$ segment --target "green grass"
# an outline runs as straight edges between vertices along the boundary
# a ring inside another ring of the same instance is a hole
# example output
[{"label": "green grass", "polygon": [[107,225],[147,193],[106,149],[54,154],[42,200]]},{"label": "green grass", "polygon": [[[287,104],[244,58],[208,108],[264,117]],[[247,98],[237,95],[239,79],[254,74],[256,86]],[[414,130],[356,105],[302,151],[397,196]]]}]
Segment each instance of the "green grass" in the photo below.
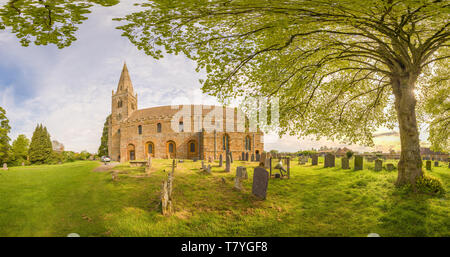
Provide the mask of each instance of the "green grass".
[{"label": "green grass", "polygon": [[[364,236],[372,232],[385,236],[450,236],[450,193],[440,198],[423,195],[405,194],[393,186],[398,172],[373,172],[373,163],[366,162],[364,171],[343,170],[336,168],[323,168],[322,162],[317,166],[304,165],[299,167],[293,160],[290,180],[271,179],[269,183],[268,196],[264,202],[251,196],[251,186],[254,163],[234,161],[231,173],[226,174],[214,163],[211,175],[199,171],[200,162],[187,161],[178,164],[175,174],[173,197],[175,212],[171,217],[161,216],[159,209],[159,199],[161,184],[170,169],[170,161],[154,159],[150,176],[143,176],[143,168],[131,168],[124,164],[116,167],[120,172],[117,181],[112,181],[110,172],[92,172],[98,163],[88,161],[46,166],[14,167],[7,171],[0,171],[0,236],[64,236],[74,232],[84,236]],[[241,193],[233,189],[233,176],[238,165],[248,166],[249,180],[244,182],[244,189]],[[440,167],[434,168],[430,173],[443,181],[446,191],[450,192],[450,171],[443,162]],[[335,162],[340,168],[340,159]],[[222,177],[226,179],[226,184],[222,183]]]}]

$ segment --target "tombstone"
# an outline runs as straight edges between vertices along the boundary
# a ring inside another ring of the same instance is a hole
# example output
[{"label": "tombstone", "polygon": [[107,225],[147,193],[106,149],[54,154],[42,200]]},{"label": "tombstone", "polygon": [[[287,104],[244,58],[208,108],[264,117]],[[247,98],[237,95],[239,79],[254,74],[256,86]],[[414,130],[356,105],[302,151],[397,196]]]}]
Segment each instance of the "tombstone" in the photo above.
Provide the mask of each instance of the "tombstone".
[{"label": "tombstone", "polygon": [[219,156],[219,167],[222,167],[223,165],[223,158],[221,153]]},{"label": "tombstone", "polygon": [[434,167],[439,167],[439,162],[437,161],[434,162]]},{"label": "tombstone", "polygon": [[266,199],[268,183],[269,179],[269,174],[265,169],[260,167],[256,167],[254,170],[253,179],[252,190],[252,194],[262,199]]},{"label": "tombstone", "polygon": [[254,162],[255,161],[255,157],[253,153],[251,155],[251,161]]},{"label": "tombstone", "polygon": [[271,165],[271,158],[267,158],[265,161],[264,167],[265,169],[269,169]]},{"label": "tombstone", "polygon": [[331,167],[335,167],[335,156],[332,154],[329,153],[325,155],[324,166],[324,168]]},{"label": "tombstone", "polygon": [[231,152],[229,152],[230,160],[231,163],[233,163],[233,157]]},{"label": "tombstone", "polygon": [[230,168],[231,162],[230,156],[228,153],[226,156],[226,159],[225,172],[230,172]]},{"label": "tombstone", "polygon": [[241,156],[242,154],[242,161],[245,161],[245,152],[242,152]]},{"label": "tombstone", "polygon": [[201,163],[201,167],[202,169],[206,169],[206,167],[204,163],[204,160],[202,160]]},{"label": "tombstone", "polygon": [[432,161],[428,160],[426,162],[426,170],[431,170],[431,162]]},{"label": "tombstone", "polygon": [[395,167],[394,166],[392,163],[388,163],[387,165],[386,163],[386,169],[387,171],[391,171],[394,170]]},{"label": "tombstone", "polygon": [[169,177],[167,180],[163,181],[161,195],[161,210],[163,215],[170,215],[172,211],[172,202],[171,198],[172,186],[172,179],[170,174],[169,172]]},{"label": "tombstone", "polygon": [[363,157],[358,155],[356,157],[355,155],[354,162],[354,169],[355,171],[360,170],[364,169],[363,168]]},{"label": "tombstone", "polygon": [[151,168],[152,164],[151,156],[149,154],[147,162],[145,169],[145,172],[149,172]]},{"label": "tombstone", "polygon": [[248,175],[247,172],[246,167],[240,166],[238,168],[237,166],[236,172],[236,176],[241,177],[241,178],[246,180],[248,179]]},{"label": "tombstone", "polygon": [[256,162],[259,162],[261,158],[261,155],[258,153],[257,152],[255,158]]},{"label": "tombstone", "polygon": [[206,168],[207,173],[211,174],[211,165],[208,165],[207,170]]},{"label": "tombstone", "polygon": [[311,156],[312,160],[312,165],[315,166],[313,165],[318,165],[318,155],[313,155]]},{"label": "tombstone", "polygon": [[3,163],[3,170],[8,170],[7,163]]},{"label": "tombstone", "polygon": [[245,155],[245,161],[248,161],[249,160],[249,156],[248,151]]},{"label": "tombstone", "polygon": [[248,175],[245,167],[239,166],[236,170],[235,183],[234,188],[240,191],[242,190],[242,180],[247,179],[248,179]]},{"label": "tombstone", "polygon": [[263,164],[263,166],[265,166],[267,157],[267,153],[265,152],[264,151],[261,155],[261,157],[259,161],[259,162]]},{"label": "tombstone", "polygon": [[341,160],[341,168],[344,169],[350,169],[349,163],[349,159],[345,157],[342,157]]},{"label": "tombstone", "polygon": [[381,171],[382,169],[382,162],[384,162],[380,159],[379,159],[375,160],[374,172],[375,171]]}]

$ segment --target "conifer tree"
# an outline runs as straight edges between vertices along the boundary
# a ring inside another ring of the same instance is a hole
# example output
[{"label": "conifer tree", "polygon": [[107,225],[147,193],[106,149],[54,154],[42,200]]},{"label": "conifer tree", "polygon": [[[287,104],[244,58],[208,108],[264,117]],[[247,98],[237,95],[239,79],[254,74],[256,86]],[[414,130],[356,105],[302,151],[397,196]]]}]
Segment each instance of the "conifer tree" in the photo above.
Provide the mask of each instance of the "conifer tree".
[{"label": "conifer tree", "polygon": [[108,126],[111,115],[109,115],[106,119],[105,123],[104,124],[103,131],[101,139],[101,144],[98,150],[98,155],[100,156],[104,156],[108,155]]},{"label": "conifer tree", "polygon": [[50,162],[52,151],[52,146],[49,133],[47,131],[46,127],[43,127],[42,124],[39,124],[34,131],[30,145],[29,152],[30,162],[34,164],[41,164]]}]

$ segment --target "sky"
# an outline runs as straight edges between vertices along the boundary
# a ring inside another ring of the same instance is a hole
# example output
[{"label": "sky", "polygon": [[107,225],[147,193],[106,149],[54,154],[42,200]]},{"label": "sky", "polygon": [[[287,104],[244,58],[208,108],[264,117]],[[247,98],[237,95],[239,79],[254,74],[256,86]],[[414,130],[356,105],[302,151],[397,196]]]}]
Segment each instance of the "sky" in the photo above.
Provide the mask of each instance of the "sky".
[{"label": "sky", "polygon": [[[94,7],[76,34],[77,40],[68,48],[60,49],[51,45],[22,47],[15,36],[7,31],[0,31],[0,106],[6,110],[12,129],[9,137],[14,139],[20,134],[24,134],[30,139],[37,124],[41,123],[46,126],[52,138],[64,144],[66,150],[97,152],[104,122],[111,109],[111,90],[116,90],[123,64],[126,60],[135,91],[138,95],[138,109],[155,106],[175,104],[219,104],[214,98],[201,93],[199,79],[206,77],[204,73],[195,71],[196,64],[183,56],[166,55],[162,60],[156,60],[140,51],[114,28],[120,24],[111,18],[122,16],[133,8],[129,0],[112,7]],[[356,151],[364,151],[400,149],[398,133],[375,137],[375,147],[371,148],[358,145],[349,145],[325,140],[299,139],[293,136],[280,137],[270,132],[264,137],[265,150],[293,151],[315,149],[321,146],[334,147],[347,147]],[[391,132],[381,128],[377,133]],[[182,96],[174,99],[173,95]],[[6,0],[0,0],[1,5]]]}]

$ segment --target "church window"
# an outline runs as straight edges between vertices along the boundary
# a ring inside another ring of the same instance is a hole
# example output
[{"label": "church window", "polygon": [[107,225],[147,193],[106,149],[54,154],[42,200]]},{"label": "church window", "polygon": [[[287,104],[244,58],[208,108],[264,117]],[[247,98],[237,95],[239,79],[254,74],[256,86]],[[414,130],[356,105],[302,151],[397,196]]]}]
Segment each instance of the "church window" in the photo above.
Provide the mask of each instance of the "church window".
[{"label": "church window", "polygon": [[179,132],[184,132],[184,128],[183,121],[180,121],[179,124]]},{"label": "church window", "polygon": [[139,125],[138,128],[138,132],[140,136],[142,133],[142,125]]},{"label": "church window", "polygon": [[162,127],[161,123],[158,123],[157,126],[157,133],[161,133],[162,129]]}]

